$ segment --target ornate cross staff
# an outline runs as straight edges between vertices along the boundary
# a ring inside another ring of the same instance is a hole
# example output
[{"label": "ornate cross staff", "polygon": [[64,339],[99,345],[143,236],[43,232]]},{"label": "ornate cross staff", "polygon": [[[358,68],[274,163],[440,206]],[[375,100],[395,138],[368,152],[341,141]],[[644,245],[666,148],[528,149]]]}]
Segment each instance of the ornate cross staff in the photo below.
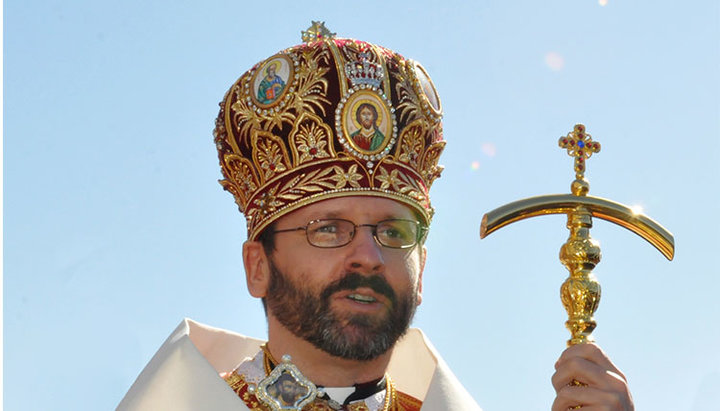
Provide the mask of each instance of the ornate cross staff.
[{"label": "ornate cross staff", "polygon": [[500,228],[519,220],[546,214],[567,214],[567,227],[570,232],[569,238],[560,251],[560,260],[568,270],[570,274],[561,287],[561,300],[568,314],[566,325],[572,336],[567,345],[579,344],[594,341],[590,334],[597,326],[593,316],[599,304],[601,288],[592,271],[601,259],[601,251],[598,242],[590,238],[589,231],[592,226],[592,216],[597,217],[617,224],[637,234],[655,246],[668,260],[672,260],[674,253],[674,240],[671,233],[647,216],[635,212],[625,205],[602,198],[588,196],[589,184],[585,179],[586,161],[592,154],[600,151],[600,144],[593,141],[583,125],[577,124],[571,133],[559,139],[559,146],[567,150],[568,154],[574,158],[575,179],[571,185],[571,194],[548,195],[529,198],[507,204],[485,214],[482,221],[480,235],[483,238]]}]

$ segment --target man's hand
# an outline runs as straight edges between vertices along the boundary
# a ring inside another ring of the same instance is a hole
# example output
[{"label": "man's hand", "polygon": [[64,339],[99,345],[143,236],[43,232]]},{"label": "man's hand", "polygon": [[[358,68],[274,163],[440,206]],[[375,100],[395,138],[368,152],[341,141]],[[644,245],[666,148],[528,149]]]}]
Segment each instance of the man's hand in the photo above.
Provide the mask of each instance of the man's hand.
[{"label": "man's hand", "polygon": [[[556,372],[552,377],[552,382],[557,395],[552,407],[552,411],[565,411],[569,409],[580,408],[584,411],[633,411],[634,407],[625,376],[614,365],[596,344],[578,344],[570,347],[563,352],[555,365]],[[582,383],[582,385],[573,384],[573,380]]]}]

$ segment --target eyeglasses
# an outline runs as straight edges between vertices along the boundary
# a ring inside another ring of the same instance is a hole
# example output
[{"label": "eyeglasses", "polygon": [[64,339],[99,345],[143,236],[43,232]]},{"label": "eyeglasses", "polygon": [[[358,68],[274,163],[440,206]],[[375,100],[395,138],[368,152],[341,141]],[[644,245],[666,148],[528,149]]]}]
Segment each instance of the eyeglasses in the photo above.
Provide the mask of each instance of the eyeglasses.
[{"label": "eyeglasses", "polygon": [[335,248],[345,246],[353,240],[357,227],[370,227],[374,238],[378,244],[388,248],[403,249],[413,247],[425,237],[428,228],[419,222],[411,220],[399,219],[390,219],[381,221],[376,224],[361,224],[357,225],[352,221],[341,219],[321,219],[310,221],[306,226],[272,231],[273,234],[287,232],[304,230],[309,244],[321,248]]}]

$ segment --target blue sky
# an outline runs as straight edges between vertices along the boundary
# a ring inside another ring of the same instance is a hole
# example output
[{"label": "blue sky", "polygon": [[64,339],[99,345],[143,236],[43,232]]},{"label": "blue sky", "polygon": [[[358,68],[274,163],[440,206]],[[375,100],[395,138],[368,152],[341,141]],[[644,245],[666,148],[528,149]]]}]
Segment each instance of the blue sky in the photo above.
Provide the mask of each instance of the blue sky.
[{"label": "blue sky", "polygon": [[112,410],[155,351],[183,317],[259,337],[266,335],[261,304],[246,293],[240,255],[246,228],[231,198],[216,182],[221,176],[211,134],[220,99],[237,77],[259,61],[297,42],[312,20],[322,20],[339,35],[378,43],[423,63],[442,97],[447,148],[440,162],[447,168],[431,191],[437,212],[428,242],[429,257],[424,278],[424,299],[414,324],[423,329],[479,404],[486,410],[548,410],[554,394],[549,380],[568,335],[557,289],[568,274],[556,257],[567,235],[563,216],[547,216],[514,224],[481,241],[477,233],[483,213],[507,202],[535,195],[569,192],[573,161],[557,147],[557,139],[582,122],[603,148],[589,163],[590,194],[641,207],[676,235],[677,258],[669,263],[655,249],[627,230],[599,220],[590,234],[602,244],[603,260],[595,271],[604,289],[594,335],[629,379],[638,409],[704,410],[720,401],[720,305],[717,300],[720,277],[712,257],[718,250],[720,128],[720,7],[716,1],[591,1],[305,2],[175,1],[12,1],[4,3],[4,404],[6,410]]}]

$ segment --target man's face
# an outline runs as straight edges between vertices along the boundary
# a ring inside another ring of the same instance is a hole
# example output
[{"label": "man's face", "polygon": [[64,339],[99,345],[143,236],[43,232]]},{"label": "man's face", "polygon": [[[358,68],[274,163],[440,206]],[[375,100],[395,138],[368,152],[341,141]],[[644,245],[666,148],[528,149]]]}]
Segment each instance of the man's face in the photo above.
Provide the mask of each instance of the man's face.
[{"label": "man's face", "polygon": [[[374,240],[371,228],[360,227],[351,243],[339,248],[325,249],[312,246],[307,242],[304,230],[275,234],[275,250],[270,257],[271,271],[270,283],[265,297],[269,314],[293,334],[310,342],[318,348],[335,356],[357,360],[373,359],[387,351],[407,329],[420,300],[421,278],[425,252],[420,245],[409,249],[392,249],[381,246]],[[373,224],[389,218],[417,219],[408,207],[389,199],[362,197],[348,197],[327,200],[308,206],[278,219],[275,226],[277,230],[302,226],[313,220],[327,218],[343,218],[358,224]]]},{"label": "man's face", "polygon": [[267,68],[267,73],[268,77],[274,77],[275,75],[275,69],[273,65],[272,65]]},{"label": "man's face", "polygon": [[280,385],[280,389],[281,395],[286,403],[293,403],[295,400],[295,386],[294,382],[287,380],[283,380]]},{"label": "man's face", "polygon": [[375,122],[375,116],[372,110],[364,106],[360,111],[359,115],[361,124],[364,128],[368,129],[372,128]]}]

